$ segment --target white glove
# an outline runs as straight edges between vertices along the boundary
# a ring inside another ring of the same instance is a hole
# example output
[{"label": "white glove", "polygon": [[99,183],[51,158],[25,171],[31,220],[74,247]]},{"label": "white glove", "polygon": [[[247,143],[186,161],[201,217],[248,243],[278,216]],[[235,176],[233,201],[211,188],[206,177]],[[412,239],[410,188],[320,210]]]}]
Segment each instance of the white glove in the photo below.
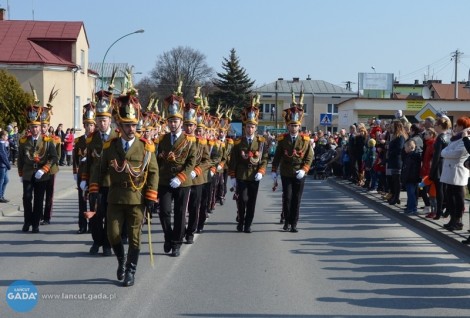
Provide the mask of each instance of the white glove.
[{"label": "white glove", "polygon": [[39,179],[44,175],[44,171],[41,169],[37,171],[35,175],[36,180],[37,179]]},{"label": "white glove", "polygon": [[236,183],[236,178],[232,178],[230,179],[231,185],[233,188],[236,188],[237,182]]},{"label": "white glove", "polygon": [[305,171],[303,170],[300,170],[296,171],[296,178],[300,180],[301,179],[305,176]]},{"label": "white glove", "polygon": [[73,174],[74,181],[77,181],[77,174]]},{"label": "white glove", "polygon": [[191,171],[190,175],[191,173],[191,178],[194,179],[197,175],[195,171]]},{"label": "white glove", "polygon": [[260,181],[262,179],[263,175],[262,174],[258,172],[259,173],[256,173],[255,177],[255,181]]},{"label": "white glove", "polygon": [[213,177],[215,173],[214,172],[210,170],[210,176]]},{"label": "white glove", "polygon": [[277,173],[276,172],[272,172],[272,179],[275,180],[277,179]]},{"label": "white glove", "polygon": [[87,157],[83,157],[81,160],[81,162],[86,162],[87,161]]},{"label": "white glove", "polygon": [[172,180],[171,178],[170,185],[173,188],[177,188],[181,185],[181,181],[176,177],[175,176]]},{"label": "white glove", "polygon": [[83,191],[85,191],[87,187],[87,182],[84,180],[83,179],[80,183],[80,189]]},{"label": "white glove", "polygon": [[219,164],[217,167],[217,171],[222,171],[223,169],[223,167]]}]

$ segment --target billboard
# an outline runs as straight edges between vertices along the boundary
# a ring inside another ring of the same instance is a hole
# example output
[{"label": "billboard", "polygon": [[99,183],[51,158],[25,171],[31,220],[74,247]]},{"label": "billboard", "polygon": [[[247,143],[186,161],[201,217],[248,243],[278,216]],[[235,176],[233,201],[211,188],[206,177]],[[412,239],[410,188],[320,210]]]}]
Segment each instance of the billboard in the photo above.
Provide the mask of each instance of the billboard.
[{"label": "billboard", "polygon": [[393,91],[393,73],[359,73],[358,79],[359,85],[359,90],[374,90]]}]

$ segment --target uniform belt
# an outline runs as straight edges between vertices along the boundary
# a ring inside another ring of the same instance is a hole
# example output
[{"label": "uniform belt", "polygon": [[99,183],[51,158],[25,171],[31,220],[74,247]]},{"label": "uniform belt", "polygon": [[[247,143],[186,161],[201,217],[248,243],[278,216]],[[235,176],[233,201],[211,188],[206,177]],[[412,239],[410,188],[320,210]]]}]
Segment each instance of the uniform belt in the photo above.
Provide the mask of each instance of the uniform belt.
[{"label": "uniform belt", "polygon": [[114,187],[127,188],[132,188],[133,186],[131,182],[127,181],[122,181],[124,182],[118,182],[112,183],[113,188]]}]

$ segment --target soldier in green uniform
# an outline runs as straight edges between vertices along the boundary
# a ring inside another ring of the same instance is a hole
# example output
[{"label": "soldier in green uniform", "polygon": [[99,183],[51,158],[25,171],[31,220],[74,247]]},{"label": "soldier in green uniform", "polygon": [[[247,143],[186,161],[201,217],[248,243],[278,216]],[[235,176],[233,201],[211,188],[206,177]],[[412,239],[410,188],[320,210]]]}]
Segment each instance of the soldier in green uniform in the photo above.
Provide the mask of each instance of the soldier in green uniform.
[{"label": "soldier in green uniform", "polygon": [[28,126],[30,134],[20,139],[18,161],[18,171],[23,187],[24,224],[22,228],[22,232],[28,232],[32,225],[32,233],[38,233],[40,218],[43,213],[43,205],[47,182],[51,177],[50,171],[52,166],[58,162],[58,157],[51,137],[41,135],[40,128],[40,120],[43,107],[39,105],[39,100],[37,99],[36,92],[33,90],[35,101],[34,105],[28,106],[26,110]]},{"label": "soldier in green uniform", "polygon": [[299,104],[295,100],[295,95],[293,92],[291,108],[284,110],[283,115],[289,132],[278,137],[278,143],[272,163],[272,177],[275,183],[277,180],[277,171],[279,167],[281,177],[282,187],[282,199],[283,205],[282,209],[284,213],[285,221],[283,229],[287,231],[290,227],[291,232],[298,232],[297,225],[299,218],[300,203],[303,192],[305,180],[305,176],[309,170],[314,156],[313,151],[308,134],[300,134],[299,131],[304,113],[302,108],[303,106],[303,93],[301,92]]},{"label": "soldier in green uniform", "polygon": [[100,178],[100,172],[102,152],[104,143],[119,136],[117,132],[111,128],[111,109],[113,101],[113,94],[109,91],[102,90],[96,93],[96,130],[86,139],[87,145],[87,155],[86,164],[80,185],[83,191],[89,190],[89,198],[90,210],[95,211],[96,209],[96,213],[89,221],[89,226],[91,231],[93,242],[89,252],[93,255],[98,254],[100,246],[102,246],[104,256],[109,256],[112,254],[110,244],[107,238],[107,224],[106,220],[107,200],[110,183],[109,176],[102,180]]},{"label": "soldier in green uniform", "polygon": [[[51,103],[57,94],[59,92],[53,88],[51,92],[47,106],[43,106],[43,111],[41,115],[41,133],[43,136],[47,136],[51,138],[56,150],[59,159],[61,156],[61,138],[55,135],[49,133],[50,122],[52,113],[52,105]],[[41,217],[41,225],[45,225],[50,224],[52,213],[55,177],[59,170],[57,162],[51,166],[50,174],[50,178],[47,182],[45,196],[45,202],[43,215]]]},{"label": "soldier in green uniform", "polygon": [[[188,207],[188,222],[185,236],[186,244],[192,244],[194,241],[194,233],[199,227],[198,223],[199,219],[199,213],[204,212],[200,210],[203,186],[207,178],[207,172],[210,166],[209,155],[207,144],[207,140],[201,134],[196,137],[196,164],[194,170],[191,171],[192,185],[190,191]],[[187,103],[184,110],[184,128],[186,135],[195,136],[195,130],[200,124],[204,115],[201,105],[201,97],[197,92],[195,98],[194,96],[195,103]],[[199,87],[197,91],[199,93]]]},{"label": "soldier in green uniform", "polygon": [[232,187],[236,189],[237,197],[238,219],[237,231],[247,233],[251,233],[251,227],[254,216],[259,183],[265,173],[268,159],[268,149],[266,141],[264,137],[256,135],[256,131],[258,123],[259,109],[258,110],[259,100],[259,96],[252,98],[251,105],[244,108],[242,115],[242,120],[245,126],[245,135],[235,140],[231,155],[231,159],[229,165],[229,172]]},{"label": "soldier in green uniform", "polygon": [[[180,249],[185,233],[186,216],[185,216],[188,203],[190,190],[192,185],[191,173],[194,169],[196,164],[196,137],[185,134],[182,130],[183,118],[182,110],[185,105],[181,90],[181,82],[176,93],[164,99],[166,110],[168,127],[171,132],[162,136],[158,144],[157,153],[157,159],[160,171],[158,193],[159,191],[159,202],[160,208],[159,215],[165,238],[164,247],[164,252],[168,253],[172,250],[172,256],[177,258],[180,254]],[[172,202],[173,204],[173,215],[174,221],[172,226],[171,222]]]},{"label": "soldier in green uniform", "polygon": [[231,120],[232,110],[226,110],[225,114],[224,114],[220,120],[219,127],[219,140],[223,143],[224,151],[224,156],[221,162],[223,162],[223,167],[221,164],[221,170],[218,174],[218,184],[216,196],[217,201],[222,205],[224,204],[225,198],[227,191],[228,165],[229,160],[230,162],[230,156],[231,150],[233,146],[233,139],[227,137],[227,134],[230,129],[230,124]]},{"label": "soldier in green uniform", "polygon": [[[80,186],[80,182],[82,179],[82,175],[86,172],[87,148],[86,140],[88,136],[91,136],[95,128],[95,116],[96,110],[94,102],[91,102],[83,106],[83,125],[85,132],[82,136],[75,138],[74,142],[73,159],[73,173],[74,179],[77,183],[79,208],[78,219],[78,223],[79,229],[76,234],[82,234],[87,232],[88,222],[83,213],[87,210],[87,199],[88,195]],[[87,179],[86,174],[83,179]]]},{"label": "soldier in green uniform", "polygon": [[[121,133],[120,137],[115,137],[105,142],[98,186],[104,185],[105,180],[110,180],[107,201],[107,237],[118,260],[117,279],[123,281],[123,286],[133,286],[134,278],[140,253],[141,233],[141,226],[145,210],[152,208],[157,199],[158,175],[158,167],[155,154],[155,147],[152,141],[136,137],[136,128],[139,120],[141,107],[134,90],[115,99],[114,117]],[[126,260],[124,252],[124,246],[121,239],[123,224],[127,224],[127,232],[129,236],[129,246]]]}]

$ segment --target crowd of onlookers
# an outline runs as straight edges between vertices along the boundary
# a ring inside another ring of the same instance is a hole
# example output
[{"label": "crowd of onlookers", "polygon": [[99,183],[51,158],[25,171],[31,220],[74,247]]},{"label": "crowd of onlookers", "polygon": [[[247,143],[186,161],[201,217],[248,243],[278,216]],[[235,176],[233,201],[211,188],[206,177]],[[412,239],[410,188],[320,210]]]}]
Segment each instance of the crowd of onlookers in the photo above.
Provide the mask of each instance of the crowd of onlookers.
[{"label": "crowd of onlookers", "polygon": [[[450,217],[450,221],[443,226],[451,231],[462,230],[462,217],[465,210],[465,196],[470,190],[469,178],[470,146],[470,118],[465,116],[456,119],[454,123],[444,114],[439,114],[437,118],[429,117],[418,123],[410,123],[400,110],[395,115],[395,119],[385,120],[371,118],[365,123],[350,125],[348,134],[344,128],[334,134],[319,132],[311,134],[315,142],[316,161],[319,157],[318,153],[333,149],[335,154],[328,163],[331,173],[366,189],[372,193],[379,193],[390,205],[400,204],[400,191],[406,191],[405,214],[418,214],[418,200],[423,199],[425,216],[435,220]],[[463,242],[469,244],[470,239]]]}]

